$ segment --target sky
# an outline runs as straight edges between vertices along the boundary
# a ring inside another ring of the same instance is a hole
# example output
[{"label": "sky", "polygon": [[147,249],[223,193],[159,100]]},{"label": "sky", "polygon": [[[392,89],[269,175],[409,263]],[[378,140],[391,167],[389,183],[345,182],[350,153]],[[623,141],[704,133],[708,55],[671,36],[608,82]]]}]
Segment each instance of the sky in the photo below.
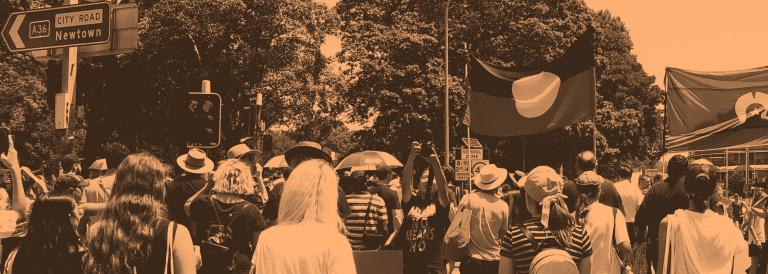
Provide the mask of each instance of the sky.
[{"label": "sky", "polygon": [[634,45],[634,52],[647,73],[656,76],[656,83],[663,88],[664,71],[666,67],[672,67],[700,71],[724,71],[745,69],[764,66],[768,66],[768,0],[717,1],[708,0],[585,0],[590,9],[607,10],[613,15],[621,18],[628,30]]},{"label": "sky", "polygon": [[[733,1],[711,0],[585,0],[590,9],[607,10],[624,22],[631,36],[634,46],[634,51],[646,72],[656,77],[656,84],[663,88],[664,71],[666,67],[672,67],[700,71],[724,71],[745,69],[763,66],[768,66],[768,0],[737,0]],[[340,41],[334,37],[326,40],[330,42],[323,51],[333,53],[340,49]],[[315,0],[333,7],[339,0]]]}]

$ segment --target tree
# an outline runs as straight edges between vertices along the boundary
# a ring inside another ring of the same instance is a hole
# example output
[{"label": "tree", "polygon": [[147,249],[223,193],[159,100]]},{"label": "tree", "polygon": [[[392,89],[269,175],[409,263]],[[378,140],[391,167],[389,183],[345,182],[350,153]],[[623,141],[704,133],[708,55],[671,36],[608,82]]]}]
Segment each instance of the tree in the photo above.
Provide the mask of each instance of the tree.
[{"label": "tree", "polygon": [[[464,42],[471,44],[471,52],[481,59],[523,71],[535,69],[558,58],[590,25],[596,30],[595,48],[598,82],[597,141],[601,167],[621,161],[646,162],[658,157],[661,136],[658,115],[654,108],[663,99],[661,90],[653,84],[654,78],[646,74],[631,52],[632,43],[622,22],[605,11],[593,12],[582,1],[572,0],[561,1],[505,0],[501,1],[467,1],[451,3],[450,26],[451,124],[451,139],[456,140],[467,130],[460,123],[465,107],[463,56],[457,52]],[[444,83],[442,72],[443,11],[447,1],[378,1],[343,0],[336,7],[342,20],[343,46],[342,59],[349,67],[346,74],[350,87],[346,92],[357,121],[372,121],[372,126],[356,135],[364,146],[402,152],[411,140],[422,139],[424,129],[431,129],[440,144],[442,139],[442,90]],[[491,148],[491,160],[512,168],[529,168],[541,164],[557,165],[565,163],[567,167],[575,154],[582,150],[592,148],[592,120],[537,136],[498,138],[480,136],[482,141]],[[526,167],[522,166],[524,149]]]}]

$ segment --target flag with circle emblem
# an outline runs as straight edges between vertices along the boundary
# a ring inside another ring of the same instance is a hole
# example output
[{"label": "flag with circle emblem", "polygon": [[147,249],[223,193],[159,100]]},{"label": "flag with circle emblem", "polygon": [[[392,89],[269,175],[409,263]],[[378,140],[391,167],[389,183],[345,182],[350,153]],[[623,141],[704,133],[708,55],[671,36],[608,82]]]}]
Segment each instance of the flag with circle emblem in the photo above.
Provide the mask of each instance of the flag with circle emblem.
[{"label": "flag with circle emblem", "polygon": [[474,133],[489,136],[512,136],[540,134],[582,121],[591,119],[595,114],[595,90],[594,53],[592,42],[593,31],[587,29],[559,59],[539,69],[530,71],[519,71],[490,64],[471,55],[469,65],[470,104],[468,109],[470,126]]}]

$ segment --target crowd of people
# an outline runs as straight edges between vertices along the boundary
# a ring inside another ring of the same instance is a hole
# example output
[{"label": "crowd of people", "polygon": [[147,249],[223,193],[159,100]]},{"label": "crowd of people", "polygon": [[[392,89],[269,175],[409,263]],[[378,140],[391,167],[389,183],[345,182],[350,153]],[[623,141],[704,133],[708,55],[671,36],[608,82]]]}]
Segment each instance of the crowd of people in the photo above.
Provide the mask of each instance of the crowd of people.
[{"label": "crowd of people", "polygon": [[76,155],[62,157],[60,175],[49,181],[21,166],[11,138],[9,150],[0,159],[12,175],[10,185],[0,190],[0,224],[3,273],[267,273],[272,274],[357,273],[354,252],[385,250],[401,251],[404,274],[472,273],[617,273],[632,273],[632,251],[647,242],[647,265],[658,273],[764,273],[768,258],[765,223],[768,194],[759,188],[749,203],[738,198],[718,198],[716,166],[707,161],[674,156],[667,165],[668,175],[655,182],[648,177],[632,180],[633,169],[626,165],[616,166],[610,179],[597,174],[595,153],[585,151],[576,155],[575,173],[569,177],[548,166],[513,172],[493,164],[483,167],[466,188],[455,184],[452,169],[443,165],[431,145],[413,143],[402,170],[381,164],[372,168],[334,170],[331,157],[315,142],[302,142],[285,152],[286,168],[266,169],[259,164],[261,153],[241,143],[227,150],[227,159],[214,163],[203,150],[192,148],[169,165],[147,152],[130,153],[122,144],[105,145],[102,161],[91,166],[86,180]]}]

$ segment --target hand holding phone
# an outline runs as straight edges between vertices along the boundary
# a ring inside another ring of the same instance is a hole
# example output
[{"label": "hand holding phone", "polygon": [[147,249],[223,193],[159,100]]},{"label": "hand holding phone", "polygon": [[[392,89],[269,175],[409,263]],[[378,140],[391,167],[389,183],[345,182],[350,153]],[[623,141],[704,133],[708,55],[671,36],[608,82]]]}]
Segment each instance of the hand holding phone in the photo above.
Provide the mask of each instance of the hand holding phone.
[{"label": "hand holding phone", "polygon": [[5,139],[8,144],[8,150],[4,153],[0,153],[0,161],[5,167],[13,170],[20,171],[20,166],[18,158],[18,154],[14,147],[12,136],[7,135]]}]

